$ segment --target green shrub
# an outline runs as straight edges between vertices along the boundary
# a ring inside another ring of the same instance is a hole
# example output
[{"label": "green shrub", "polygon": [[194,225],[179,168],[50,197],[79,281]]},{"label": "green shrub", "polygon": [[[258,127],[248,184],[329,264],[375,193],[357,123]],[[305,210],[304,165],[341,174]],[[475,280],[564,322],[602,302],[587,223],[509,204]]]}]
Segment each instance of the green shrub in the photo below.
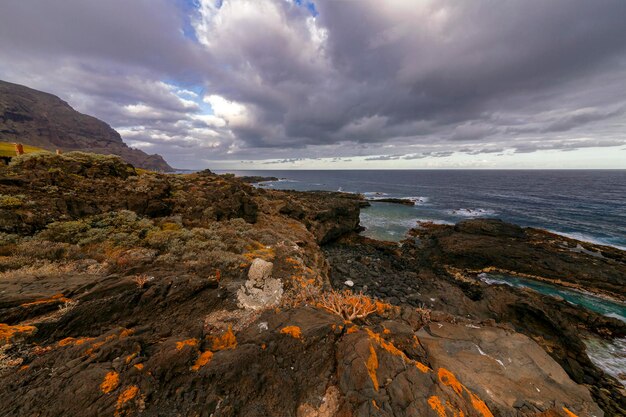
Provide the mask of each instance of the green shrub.
[{"label": "green shrub", "polygon": [[0,194],[0,208],[8,209],[17,208],[21,207],[24,203],[23,198],[23,196],[12,196],[4,195]]}]

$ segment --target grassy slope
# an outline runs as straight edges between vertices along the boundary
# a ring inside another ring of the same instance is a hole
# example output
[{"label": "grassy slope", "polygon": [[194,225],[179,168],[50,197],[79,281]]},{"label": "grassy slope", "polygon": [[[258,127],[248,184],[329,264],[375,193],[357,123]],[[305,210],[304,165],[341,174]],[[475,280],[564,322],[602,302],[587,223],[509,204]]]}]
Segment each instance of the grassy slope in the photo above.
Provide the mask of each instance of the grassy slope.
[{"label": "grassy slope", "polygon": [[[0,156],[16,156],[15,148],[13,143],[5,142],[0,142]],[[42,152],[46,150],[34,146],[24,145],[24,152],[27,153],[38,152]]]}]

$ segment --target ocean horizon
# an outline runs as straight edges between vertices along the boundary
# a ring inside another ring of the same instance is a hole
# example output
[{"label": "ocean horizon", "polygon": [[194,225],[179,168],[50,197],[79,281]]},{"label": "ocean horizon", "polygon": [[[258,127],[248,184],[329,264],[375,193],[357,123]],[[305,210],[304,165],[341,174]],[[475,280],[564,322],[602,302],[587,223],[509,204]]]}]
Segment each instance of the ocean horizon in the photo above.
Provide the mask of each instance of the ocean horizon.
[{"label": "ocean horizon", "polygon": [[415,202],[415,206],[373,202],[372,206],[361,211],[361,223],[366,229],[363,235],[384,240],[400,241],[409,229],[422,220],[450,224],[469,218],[497,218],[526,227],[536,227],[583,241],[626,249],[626,170],[540,169],[442,169],[342,170],[216,170],[217,173],[232,173],[236,175],[277,177],[280,181],[269,181],[258,184],[261,188],[276,189],[343,191],[362,194],[372,200],[379,198],[410,198]]}]

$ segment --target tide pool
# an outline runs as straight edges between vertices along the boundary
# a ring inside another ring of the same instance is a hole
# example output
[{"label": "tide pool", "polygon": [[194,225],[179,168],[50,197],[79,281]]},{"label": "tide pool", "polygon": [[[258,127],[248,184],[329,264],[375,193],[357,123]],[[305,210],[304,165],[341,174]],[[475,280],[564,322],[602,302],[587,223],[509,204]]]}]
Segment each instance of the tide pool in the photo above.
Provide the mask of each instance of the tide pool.
[{"label": "tide pool", "polygon": [[[600,314],[626,322],[626,304],[612,301],[591,294],[546,283],[504,274],[489,274],[483,273],[478,275],[482,282],[493,285],[507,285],[520,288],[529,288],[546,295],[560,297],[566,302],[582,307]],[[626,387],[626,379],[622,379],[626,370],[626,338],[610,340],[602,339],[594,335],[588,334],[583,340],[587,348],[587,353],[590,359],[602,370],[615,378]]]}]

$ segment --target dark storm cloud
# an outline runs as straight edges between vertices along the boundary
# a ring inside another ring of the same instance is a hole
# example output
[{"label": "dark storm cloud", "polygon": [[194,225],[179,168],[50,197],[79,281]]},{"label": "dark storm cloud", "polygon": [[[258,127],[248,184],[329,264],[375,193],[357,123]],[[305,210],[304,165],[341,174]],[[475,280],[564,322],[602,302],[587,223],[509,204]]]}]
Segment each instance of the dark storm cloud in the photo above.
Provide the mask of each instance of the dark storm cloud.
[{"label": "dark storm cloud", "polygon": [[619,0],[490,1],[414,0],[316,1],[317,17],[306,7],[282,0],[224,0],[218,8],[213,0],[198,0],[198,8],[181,7],[183,0],[83,1],[8,0],[0,12],[0,77],[58,94],[80,110],[99,116],[120,130],[127,141],[152,152],[156,150],[175,162],[202,159],[271,159],[291,162],[306,157],[362,156],[369,161],[450,156],[454,151],[473,155],[513,149],[517,152],[624,145],[626,97],[626,2]]}]

